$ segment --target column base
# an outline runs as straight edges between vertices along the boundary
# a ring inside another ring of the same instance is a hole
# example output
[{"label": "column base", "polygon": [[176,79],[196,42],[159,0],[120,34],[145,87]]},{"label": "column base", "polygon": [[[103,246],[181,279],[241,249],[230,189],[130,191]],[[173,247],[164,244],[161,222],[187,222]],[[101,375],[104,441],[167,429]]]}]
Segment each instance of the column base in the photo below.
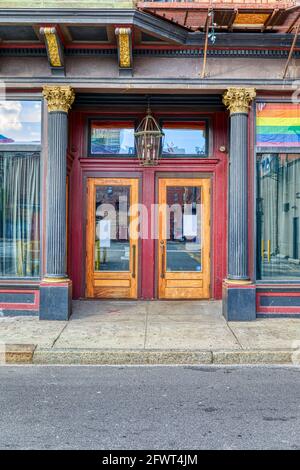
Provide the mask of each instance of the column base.
[{"label": "column base", "polygon": [[72,283],[69,279],[58,281],[52,282],[46,279],[41,282],[40,287],[40,309],[39,316],[40,320],[67,320],[70,318],[72,311]]},{"label": "column base", "polygon": [[229,280],[223,282],[222,309],[223,315],[227,321],[252,321],[256,319],[256,286],[249,281],[242,281],[239,283],[236,281],[232,282]]}]

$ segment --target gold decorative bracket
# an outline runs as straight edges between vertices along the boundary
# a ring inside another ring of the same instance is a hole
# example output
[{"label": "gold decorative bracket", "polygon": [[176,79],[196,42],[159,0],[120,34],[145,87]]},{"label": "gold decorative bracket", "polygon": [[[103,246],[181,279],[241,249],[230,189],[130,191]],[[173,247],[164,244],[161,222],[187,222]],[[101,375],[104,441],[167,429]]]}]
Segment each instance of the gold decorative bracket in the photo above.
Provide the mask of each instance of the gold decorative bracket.
[{"label": "gold decorative bracket", "polygon": [[43,95],[47,101],[48,105],[48,112],[63,112],[67,113],[71,107],[74,101],[75,97],[75,93],[73,88],[69,86],[57,86],[47,85],[43,87]]},{"label": "gold decorative bracket", "polygon": [[132,32],[131,28],[127,27],[115,28],[115,33],[117,38],[118,48],[118,53],[119,67],[120,75],[132,76],[133,59],[132,56]]},{"label": "gold decorative bracket", "polygon": [[48,60],[51,70],[54,75],[65,75],[64,68],[64,57],[62,44],[55,27],[40,27],[40,34],[44,39],[47,51]]},{"label": "gold decorative bracket", "polygon": [[253,88],[229,88],[223,95],[223,102],[230,112],[231,116],[232,114],[241,113],[248,114],[251,103],[256,96],[256,90]]}]

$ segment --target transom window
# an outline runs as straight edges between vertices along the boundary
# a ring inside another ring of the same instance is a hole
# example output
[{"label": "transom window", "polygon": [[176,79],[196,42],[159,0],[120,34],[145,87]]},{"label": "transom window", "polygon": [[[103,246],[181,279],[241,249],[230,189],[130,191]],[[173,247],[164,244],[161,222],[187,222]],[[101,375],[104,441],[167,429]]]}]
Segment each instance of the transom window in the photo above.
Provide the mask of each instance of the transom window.
[{"label": "transom window", "polygon": [[198,156],[200,157],[207,156],[207,125],[206,121],[187,121],[181,122],[168,120],[162,122],[162,129],[165,134],[162,153],[163,157],[180,156]]},{"label": "transom window", "polygon": [[[161,119],[160,122],[164,136],[162,143],[162,158],[173,157],[208,157],[208,125],[206,120],[195,120],[189,119],[177,121],[179,119]],[[91,119],[89,122],[89,151],[88,153],[90,157],[99,157],[103,156],[118,157],[122,156],[137,157],[136,153],[134,132],[137,122],[133,120],[117,120]]]},{"label": "transom window", "polygon": [[90,124],[90,156],[106,155],[110,156],[123,155],[129,155],[131,156],[135,154],[134,139],[134,121],[128,121],[119,122],[115,121],[108,121],[92,120]]}]

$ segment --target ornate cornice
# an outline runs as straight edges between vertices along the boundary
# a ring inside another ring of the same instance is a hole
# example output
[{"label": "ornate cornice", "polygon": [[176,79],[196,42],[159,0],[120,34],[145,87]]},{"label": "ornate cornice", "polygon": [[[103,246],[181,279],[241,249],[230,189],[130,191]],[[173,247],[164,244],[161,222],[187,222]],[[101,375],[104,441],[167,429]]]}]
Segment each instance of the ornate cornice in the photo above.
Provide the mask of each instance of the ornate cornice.
[{"label": "ornate cornice", "polygon": [[[261,58],[272,59],[287,58],[289,53],[288,49],[274,50],[267,48],[269,49],[212,49],[207,51],[207,56],[219,58],[217,57],[244,58],[254,59]],[[178,58],[183,58],[204,57],[203,49],[194,48],[182,49],[166,49],[162,48],[158,49],[141,48],[133,50],[133,56],[175,57]],[[18,46],[6,48],[2,43],[0,51],[0,56],[15,57],[43,57],[47,55],[45,49],[40,47],[26,47]],[[85,47],[76,48],[76,49],[66,47],[64,50],[65,56],[98,56],[117,55],[117,49],[96,49]],[[295,51],[293,55],[294,58],[300,58],[300,51]]]},{"label": "ornate cornice", "polygon": [[248,114],[250,105],[252,101],[256,96],[256,92],[255,88],[228,88],[228,90],[224,93],[223,98],[223,102],[225,106],[230,110],[230,114],[243,113]]},{"label": "ornate cornice", "polygon": [[75,94],[74,89],[70,86],[51,86],[47,85],[43,87],[43,95],[47,101],[48,105],[48,112],[66,112],[67,114],[73,103],[75,98]]},{"label": "ornate cornice", "polygon": [[117,36],[118,40],[119,56],[119,67],[122,68],[128,68],[132,67],[132,63],[131,40],[131,28],[116,28],[115,32]]}]

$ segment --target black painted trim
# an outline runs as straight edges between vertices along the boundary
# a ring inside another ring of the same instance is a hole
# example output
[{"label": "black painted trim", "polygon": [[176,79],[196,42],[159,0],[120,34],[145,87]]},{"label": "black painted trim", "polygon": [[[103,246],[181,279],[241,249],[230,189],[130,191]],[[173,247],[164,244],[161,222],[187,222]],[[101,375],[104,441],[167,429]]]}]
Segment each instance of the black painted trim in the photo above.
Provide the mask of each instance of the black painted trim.
[{"label": "black painted trim", "polygon": [[39,283],[32,283],[28,282],[28,284],[22,284],[14,283],[16,284],[11,283],[7,284],[0,282],[0,292],[3,290],[14,290],[23,291],[30,290],[37,290],[37,292],[40,288],[40,281],[37,282]]},{"label": "black painted trim", "polygon": [[300,296],[300,286],[298,287],[290,287],[292,288],[286,287],[279,287],[273,286],[275,287],[268,287],[261,288],[257,287],[256,291],[260,294],[267,293],[280,293],[284,294],[291,293],[299,293]]},{"label": "black painted trim", "polygon": [[290,318],[300,318],[300,312],[298,313],[290,314],[292,313],[286,313],[282,312],[282,313],[271,314],[265,313],[256,313],[256,317],[259,318]]},{"label": "black painted trim", "polygon": [[0,56],[9,57],[47,57],[47,53],[45,48],[39,47],[32,48],[28,48],[20,46],[20,47],[7,48],[3,47],[0,50]]},{"label": "black painted trim", "polygon": [[17,304],[25,304],[32,305],[33,307],[35,300],[35,293],[24,291],[16,293],[17,292],[4,292],[0,290],[0,304],[8,304],[12,305]]},{"label": "black painted trim", "polygon": [[197,107],[204,106],[209,106],[214,109],[225,109],[222,103],[222,96],[219,94],[204,94],[182,95],[155,94],[151,95],[141,94],[131,94],[87,93],[77,93],[73,107],[78,106],[111,106],[115,105],[118,106],[123,105],[140,106],[146,109],[149,99],[150,101],[150,106],[172,106],[176,107],[181,106],[193,106]]},{"label": "black painted trim", "polygon": [[[289,53],[289,51],[285,49],[271,50],[273,49],[208,49],[207,54],[208,57],[231,58],[266,58],[270,59],[287,58]],[[183,58],[204,57],[204,49],[137,49],[133,51],[134,57],[144,56],[167,57]],[[293,56],[295,58],[300,57],[300,52],[296,51]]]},{"label": "black painted trim", "polygon": [[2,312],[3,317],[9,317],[28,316],[33,316],[38,317],[39,315],[39,310],[15,310],[3,309]]},{"label": "black painted trim", "polygon": [[[209,49],[207,52],[208,57],[223,58],[245,58],[286,59],[289,53],[288,49],[245,49]],[[204,53],[203,49],[194,48],[196,49],[139,49],[133,50],[133,57],[161,57],[184,58],[195,58],[203,57]],[[4,47],[0,49],[0,56],[9,57],[48,57],[45,49],[40,47],[32,48],[21,47],[6,48]],[[83,47],[77,49],[69,48],[65,48],[64,53],[66,57],[117,56],[117,49],[95,49],[82,46]],[[293,55],[294,58],[300,58],[300,51],[296,51]]]}]

